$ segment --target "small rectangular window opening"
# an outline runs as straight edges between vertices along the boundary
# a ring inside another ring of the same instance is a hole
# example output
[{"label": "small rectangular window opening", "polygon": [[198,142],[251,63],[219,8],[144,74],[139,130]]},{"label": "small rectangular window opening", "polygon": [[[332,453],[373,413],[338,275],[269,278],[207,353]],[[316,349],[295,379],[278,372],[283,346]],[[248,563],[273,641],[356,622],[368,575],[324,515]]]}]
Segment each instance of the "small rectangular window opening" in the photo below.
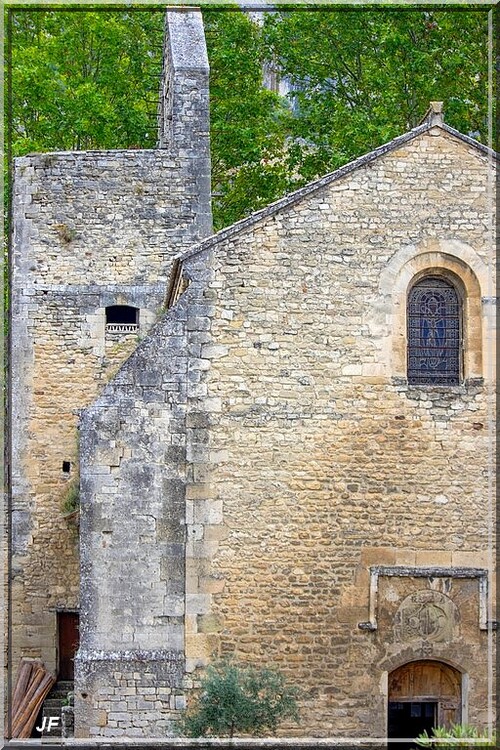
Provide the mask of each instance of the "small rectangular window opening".
[{"label": "small rectangular window opening", "polygon": [[135,307],[126,305],[113,305],[106,307],[106,331],[113,333],[128,333],[137,331],[139,324],[139,309]]},{"label": "small rectangular window opening", "polygon": [[71,465],[70,461],[66,461],[66,460],[62,462],[62,472],[65,474],[69,474],[71,469]]}]

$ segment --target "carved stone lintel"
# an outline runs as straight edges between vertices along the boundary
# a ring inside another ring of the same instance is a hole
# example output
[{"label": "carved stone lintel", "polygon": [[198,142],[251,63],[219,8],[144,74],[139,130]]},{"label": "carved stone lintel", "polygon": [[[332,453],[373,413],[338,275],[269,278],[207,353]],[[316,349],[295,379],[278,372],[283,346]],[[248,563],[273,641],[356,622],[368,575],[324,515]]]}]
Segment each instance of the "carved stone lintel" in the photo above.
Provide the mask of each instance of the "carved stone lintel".
[{"label": "carved stone lintel", "polygon": [[485,568],[459,567],[446,567],[430,566],[426,567],[410,566],[370,566],[369,615],[369,621],[357,624],[360,629],[369,631],[377,630],[378,582],[379,576],[394,577],[425,578],[441,578],[445,577],[463,579],[478,579],[479,591],[479,600],[478,623],[480,630],[488,630],[487,616],[488,572]]}]

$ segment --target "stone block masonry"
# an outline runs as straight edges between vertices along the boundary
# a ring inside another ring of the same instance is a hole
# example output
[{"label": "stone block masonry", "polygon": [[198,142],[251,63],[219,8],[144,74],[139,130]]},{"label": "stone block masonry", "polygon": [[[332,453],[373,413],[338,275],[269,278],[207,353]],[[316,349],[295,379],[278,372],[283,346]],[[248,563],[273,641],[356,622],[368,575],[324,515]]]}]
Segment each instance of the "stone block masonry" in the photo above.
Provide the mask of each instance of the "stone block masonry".
[{"label": "stone block masonry", "polygon": [[[205,539],[215,531],[201,575],[188,581],[188,591],[203,604],[189,619],[188,667],[204,661],[213,651],[253,662],[275,664],[301,688],[303,714],[317,736],[384,737],[387,730],[386,673],[405,662],[429,657],[457,665],[468,675],[467,710],[471,724],[486,723],[488,635],[479,625],[480,588],[477,580],[400,578],[383,580],[379,604],[382,626],[372,633],[358,627],[369,615],[369,566],[411,559],[419,566],[449,565],[463,553],[479,567],[487,564],[488,488],[489,414],[492,408],[490,385],[482,380],[489,373],[491,324],[487,302],[490,206],[486,194],[471,189],[487,182],[488,159],[442,131],[428,133],[287,206],[271,208],[239,231],[203,244],[213,252],[213,279],[207,291],[215,306],[204,381],[209,399],[220,407],[211,427],[203,500],[193,502],[222,508],[222,524],[204,526]],[[405,299],[414,273],[444,273],[453,267],[457,284],[471,272],[481,281],[477,318],[464,300],[465,326],[477,331],[473,344],[482,354],[471,361],[462,385],[450,388],[409,386],[396,367],[394,341],[406,340]],[[440,597],[460,613],[460,627],[449,628],[446,642],[434,634],[395,628],[398,607],[422,589],[443,613]],[[399,271],[388,295],[380,286],[385,267],[401,255],[419,267],[413,272]],[[217,626],[208,636],[202,627],[208,611]],[[291,724],[283,733],[303,733]]]},{"label": "stone block masonry", "polygon": [[[85,685],[89,693],[80,698],[77,711],[80,721],[92,727],[89,737],[122,738],[170,736],[186,701],[184,694],[184,658],[175,651],[141,652],[136,650],[130,653],[87,654],[85,660],[78,663],[78,677],[80,684]],[[91,709],[88,694],[96,696]]]},{"label": "stone block masonry", "polygon": [[163,71],[160,89],[158,141],[158,147],[174,149],[190,165],[191,179],[196,181],[196,189],[193,193],[193,205],[204,224],[203,236],[210,234],[212,227],[210,178],[211,171],[209,137],[209,66],[201,13],[182,9],[167,12],[165,16]]},{"label": "stone block masonry", "polygon": [[[42,657],[49,669],[57,669],[57,611],[81,608],[81,645],[76,657],[75,724],[77,736],[103,741],[169,736],[199,682],[200,670],[217,654],[275,666],[300,688],[302,726],[284,726],[281,733],[343,739],[386,736],[396,674],[453,676],[454,701],[435,700],[440,718],[487,725],[491,627],[486,614],[494,576],[486,543],[491,533],[490,458],[494,322],[491,283],[492,206],[485,186],[492,183],[493,154],[443,124],[438,110],[418,128],[210,238],[207,66],[200,13],[167,12],[164,71],[161,84],[159,150],[46,154],[18,159],[14,188],[13,349],[13,612],[14,656]],[[457,386],[417,386],[407,383],[407,291],[425,276],[445,279],[457,292],[462,359]],[[61,503],[80,470],[80,579],[78,572],[78,537],[61,512]],[[106,326],[107,307],[133,309],[123,326]]]},{"label": "stone block masonry", "polygon": [[[92,400],[149,329],[162,308],[168,271],[172,256],[204,235],[204,217],[198,223],[185,164],[166,150],[144,152],[57,154],[21,158],[16,166],[13,290],[12,299],[12,374],[15,384],[13,410],[15,464],[13,468],[14,517],[14,601],[24,600],[36,622],[30,627],[30,651],[18,627],[14,653],[43,657],[50,668],[56,668],[54,648],[38,628],[54,628],[55,610],[78,607],[78,566],[75,534],[62,517],[61,508],[70,475],[62,472],[63,460],[71,461],[73,477],[77,469],[77,411]],[[105,307],[122,303],[139,309],[139,327],[136,335],[109,336],[105,330]]]},{"label": "stone block masonry", "polygon": [[[135,649],[157,649],[160,641],[185,662],[184,679],[175,682],[176,697],[188,699],[202,667],[216,655],[235,654],[239,659],[278,666],[301,690],[302,727],[283,726],[282,734],[324,737],[385,737],[387,730],[388,674],[403,663],[428,659],[456,664],[464,675],[463,716],[480,725],[486,721],[488,634],[479,616],[484,600],[483,584],[468,569],[486,570],[488,421],[490,315],[485,292],[488,285],[489,207],[486,195],[470,188],[485,184],[489,158],[441,128],[431,128],[331,179],[285,199],[200,244],[177,262],[170,309],[82,418],[83,562],[85,630],[81,667],[94,650],[133,656]],[[475,340],[466,338],[462,385],[446,388],[409,386],[397,355],[405,330],[405,298],[411,280],[424,272],[451,275],[463,295],[464,324]],[[79,733],[103,736],[105,723],[95,722],[96,711],[110,712],[116,684],[104,669],[101,682],[83,677],[76,690],[82,704]],[[407,566],[396,578],[380,573],[376,601],[378,626],[373,626],[371,572],[375,565],[382,571]],[[175,712],[159,703],[153,726],[175,721]],[[137,703],[121,721],[137,732],[140,710]],[[460,223],[458,215],[475,212],[473,227]],[[440,611],[435,633],[427,624]],[[129,548],[135,549],[135,566],[131,570]],[[436,572],[422,577],[415,566]]]},{"label": "stone block masonry", "polygon": [[[186,702],[186,689],[193,686],[190,676],[185,674],[185,614],[186,548],[195,527],[189,515],[186,486],[197,455],[206,441],[206,422],[187,418],[188,405],[201,378],[201,371],[192,365],[200,358],[187,354],[202,345],[196,343],[200,336],[205,339],[210,304],[197,303],[195,317],[189,312],[189,301],[211,273],[206,267],[193,280],[175,310],[168,312],[130,357],[92,406],[81,415],[81,609],[82,613],[81,646],[78,654],[75,703],[77,736],[160,736],[173,733],[173,726]],[[130,662],[136,662],[134,682],[116,682],[116,673],[131,674]],[[125,705],[118,721],[114,703]]]},{"label": "stone block masonry", "polygon": [[[14,167],[13,204],[11,377],[14,384],[12,417],[13,571],[12,591],[13,609],[12,647],[14,672],[21,656],[41,657],[48,668],[57,671],[56,612],[79,608],[78,532],[63,516],[62,507],[70,485],[78,480],[78,412],[95,398],[162,312],[172,258],[211,233],[209,140],[208,135],[208,67],[202,59],[190,82],[169,61],[176,49],[176,32],[170,33],[169,52],[162,81],[172,93],[169,116],[177,135],[183,131],[183,141],[161,142],[159,149],[49,153],[18,158]],[[137,331],[106,331],[106,308],[115,305],[129,306],[137,309]],[[201,17],[194,11],[183,15],[190,27],[201,26]]]}]

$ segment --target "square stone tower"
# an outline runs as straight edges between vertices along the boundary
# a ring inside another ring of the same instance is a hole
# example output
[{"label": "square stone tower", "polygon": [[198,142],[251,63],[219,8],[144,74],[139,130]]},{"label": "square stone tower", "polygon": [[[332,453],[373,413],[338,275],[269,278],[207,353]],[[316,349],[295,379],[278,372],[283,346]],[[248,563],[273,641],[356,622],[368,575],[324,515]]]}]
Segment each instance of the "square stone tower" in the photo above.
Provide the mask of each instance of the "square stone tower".
[{"label": "square stone tower", "polygon": [[69,512],[78,492],[78,460],[77,423],[79,410],[91,402],[153,324],[162,310],[172,257],[211,234],[208,80],[209,71],[201,14],[195,10],[166,12],[163,70],[159,106],[159,136],[157,149],[43,153],[14,160],[13,210],[11,354],[12,399],[11,440],[12,484],[12,601],[11,658],[14,680],[21,657],[41,658],[48,669],[67,680],[62,663],[61,623],[65,614],[78,615],[80,585],[77,512]]}]

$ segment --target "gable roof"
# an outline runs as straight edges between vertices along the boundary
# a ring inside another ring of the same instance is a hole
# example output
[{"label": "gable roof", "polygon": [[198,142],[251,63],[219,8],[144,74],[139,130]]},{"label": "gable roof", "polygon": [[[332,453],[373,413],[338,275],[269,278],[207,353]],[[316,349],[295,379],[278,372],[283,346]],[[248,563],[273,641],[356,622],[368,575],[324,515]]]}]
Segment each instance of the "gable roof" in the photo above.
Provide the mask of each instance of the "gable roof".
[{"label": "gable roof", "polygon": [[474,139],[449,126],[436,116],[436,110],[431,106],[421,124],[368,153],[361,156],[334,171],[323,176],[292,192],[259,210],[212,235],[186,251],[174,258],[166,298],[166,307],[170,306],[173,294],[178,285],[179,275],[182,267],[183,261],[211,248],[219,243],[236,235],[259,222],[296,203],[315,192],[363,166],[367,165],[384,155],[394,150],[434,128],[439,127],[446,133],[473,147],[483,154],[489,156],[498,161],[500,157],[498,153]]}]

